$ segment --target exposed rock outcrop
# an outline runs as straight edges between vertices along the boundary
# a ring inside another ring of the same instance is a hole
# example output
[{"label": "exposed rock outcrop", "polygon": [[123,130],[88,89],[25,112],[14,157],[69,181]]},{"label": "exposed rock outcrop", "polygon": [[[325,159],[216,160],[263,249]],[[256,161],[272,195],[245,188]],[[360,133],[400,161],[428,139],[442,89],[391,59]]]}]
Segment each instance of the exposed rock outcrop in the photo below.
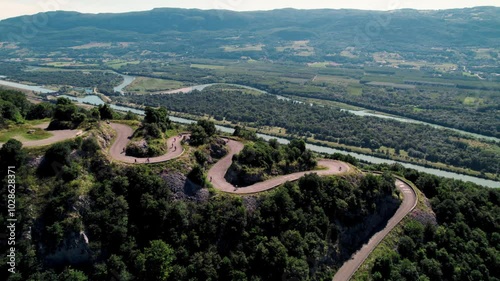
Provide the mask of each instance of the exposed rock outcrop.
[{"label": "exposed rock outcrop", "polygon": [[[81,231],[82,232],[73,232],[67,236],[55,251],[46,254],[44,260],[46,264],[50,266],[67,265],[77,265],[81,264],[90,263],[92,256],[91,251],[89,247],[89,240],[85,232]],[[39,246],[41,247],[41,252],[44,252],[43,246]]]}]

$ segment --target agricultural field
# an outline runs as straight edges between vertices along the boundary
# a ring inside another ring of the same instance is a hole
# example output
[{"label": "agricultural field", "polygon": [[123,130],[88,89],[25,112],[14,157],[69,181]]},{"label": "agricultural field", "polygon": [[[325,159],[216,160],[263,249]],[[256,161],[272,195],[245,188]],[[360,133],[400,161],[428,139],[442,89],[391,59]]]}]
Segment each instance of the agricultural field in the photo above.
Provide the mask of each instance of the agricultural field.
[{"label": "agricultural field", "polygon": [[314,80],[314,82],[319,83],[324,83],[339,84],[346,85],[355,84],[359,84],[359,80],[358,80],[351,78],[339,76],[325,75],[317,75]]},{"label": "agricultural field", "polygon": [[171,80],[161,79],[142,77],[138,77],[134,82],[125,88],[125,91],[137,94],[144,94],[163,91],[173,90],[182,88],[186,85],[182,82]]},{"label": "agricultural field", "polygon": [[265,45],[261,44],[257,44],[251,45],[253,44],[248,44],[246,45],[241,45],[243,46],[238,45],[234,45],[224,46],[220,47],[225,51],[223,52],[243,52],[258,51],[262,51]]},{"label": "agricultural field", "polygon": [[208,69],[223,69],[226,67],[222,65],[218,65],[202,64],[194,64],[194,63],[190,65],[191,68]]},{"label": "agricultural field", "polygon": [[93,43],[89,43],[77,46],[71,47],[69,48],[71,49],[78,50],[96,48],[104,48],[111,47],[112,45],[112,43],[96,42],[91,42]]},{"label": "agricultural field", "polygon": [[356,58],[360,57],[358,55],[354,53],[355,49],[354,47],[347,47],[346,49],[341,52],[340,53],[341,56],[349,58]]},{"label": "agricultural field", "polygon": [[112,60],[105,62],[106,65],[111,68],[115,69],[119,69],[123,66],[130,64],[138,64],[141,62],[139,61],[129,61],[117,59],[116,60]]},{"label": "agricultural field", "polygon": [[293,54],[297,56],[311,56],[315,54],[315,50],[314,47],[309,46],[310,41],[308,40],[301,40],[297,41],[293,41],[289,44],[281,47],[276,47],[277,52],[283,52],[287,50],[292,50]]}]

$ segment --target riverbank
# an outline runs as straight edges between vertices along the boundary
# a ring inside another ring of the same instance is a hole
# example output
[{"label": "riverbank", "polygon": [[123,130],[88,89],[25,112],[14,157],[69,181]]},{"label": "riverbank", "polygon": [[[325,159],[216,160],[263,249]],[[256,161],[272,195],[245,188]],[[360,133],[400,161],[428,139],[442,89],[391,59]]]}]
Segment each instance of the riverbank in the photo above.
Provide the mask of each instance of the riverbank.
[{"label": "riverbank", "polygon": [[[417,163],[411,163],[378,157],[374,155],[361,154],[361,153],[349,151],[344,147],[338,147],[346,150],[342,150],[322,145],[317,145],[309,143],[308,146],[311,150],[318,152],[331,154],[338,153],[350,155],[356,158],[369,163],[379,164],[386,163],[391,164],[398,163],[408,168],[411,168],[419,171],[444,177],[468,181],[481,185],[493,188],[497,188],[500,187],[500,182],[471,175],[460,174],[452,171],[446,171],[440,168],[422,166]],[[95,95],[94,95],[83,98],[67,97],[74,101],[94,105],[104,104],[101,98]],[[112,104],[111,107],[116,110],[125,112],[130,111],[140,115],[144,115],[144,111],[135,107],[118,105]],[[288,143],[287,136],[278,137],[270,134],[259,134],[260,137],[267,139],[276,138],[281,143]],[[231,125],[227,122],[217,122],[225,126],[218,125],[217,128],[223,132],[231,134],[235,129],[226,126]],[[188,124],[196,122],[195,120],[180,117],[172,116],[171,121],[179,123]],[[185,116],[188,114],[173,113],[179,116]],[[200,118],[196,116],[192,116],[193,118]]]}]

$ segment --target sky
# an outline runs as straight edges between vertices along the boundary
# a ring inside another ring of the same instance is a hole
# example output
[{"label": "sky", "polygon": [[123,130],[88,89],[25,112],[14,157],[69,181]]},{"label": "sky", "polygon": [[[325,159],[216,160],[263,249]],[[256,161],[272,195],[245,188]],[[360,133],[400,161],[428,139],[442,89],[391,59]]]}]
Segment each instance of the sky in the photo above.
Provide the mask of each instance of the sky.
[{"label": "sky", "polygon": [[76,11],[90,13],[141,11],[161,7],[197,8],[202,9],[223,9],[239,11],[266,10],[281,8],[313,9],[324,8],[330,8],[335,9],[346,8],[370,10],[391,10],[403,8],[426,9],[440,9],[459,8],[479,6],[500,6],[500,0],[138,0],[35,0],[0,0],[0,19],[42,12],[58,10]]}]

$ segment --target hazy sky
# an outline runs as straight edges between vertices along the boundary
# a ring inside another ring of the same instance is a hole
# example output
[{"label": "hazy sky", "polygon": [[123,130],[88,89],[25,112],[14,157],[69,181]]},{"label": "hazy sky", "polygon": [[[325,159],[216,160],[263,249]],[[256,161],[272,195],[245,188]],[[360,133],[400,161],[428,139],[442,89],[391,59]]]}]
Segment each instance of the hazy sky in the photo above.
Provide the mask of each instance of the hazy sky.
[{"label": "hazy sky", "polygon": [[264,0],[118,0],[8,0],[0,0],[0,19],[22,15],[55,10],[68,10],[92,13],[107,12],[121,12],[130,11],[149,10],[156,7],[174,7],[189,8],[212,9],[224,9],[241,11],[256,10],[267,10],[288,7],[303,9],[328,8],[348,8],[374,10],[390,10],[402,8],[429,9],[437,9],[458,8],[478,6],[500,6],[500,0],[381,0]]}]

